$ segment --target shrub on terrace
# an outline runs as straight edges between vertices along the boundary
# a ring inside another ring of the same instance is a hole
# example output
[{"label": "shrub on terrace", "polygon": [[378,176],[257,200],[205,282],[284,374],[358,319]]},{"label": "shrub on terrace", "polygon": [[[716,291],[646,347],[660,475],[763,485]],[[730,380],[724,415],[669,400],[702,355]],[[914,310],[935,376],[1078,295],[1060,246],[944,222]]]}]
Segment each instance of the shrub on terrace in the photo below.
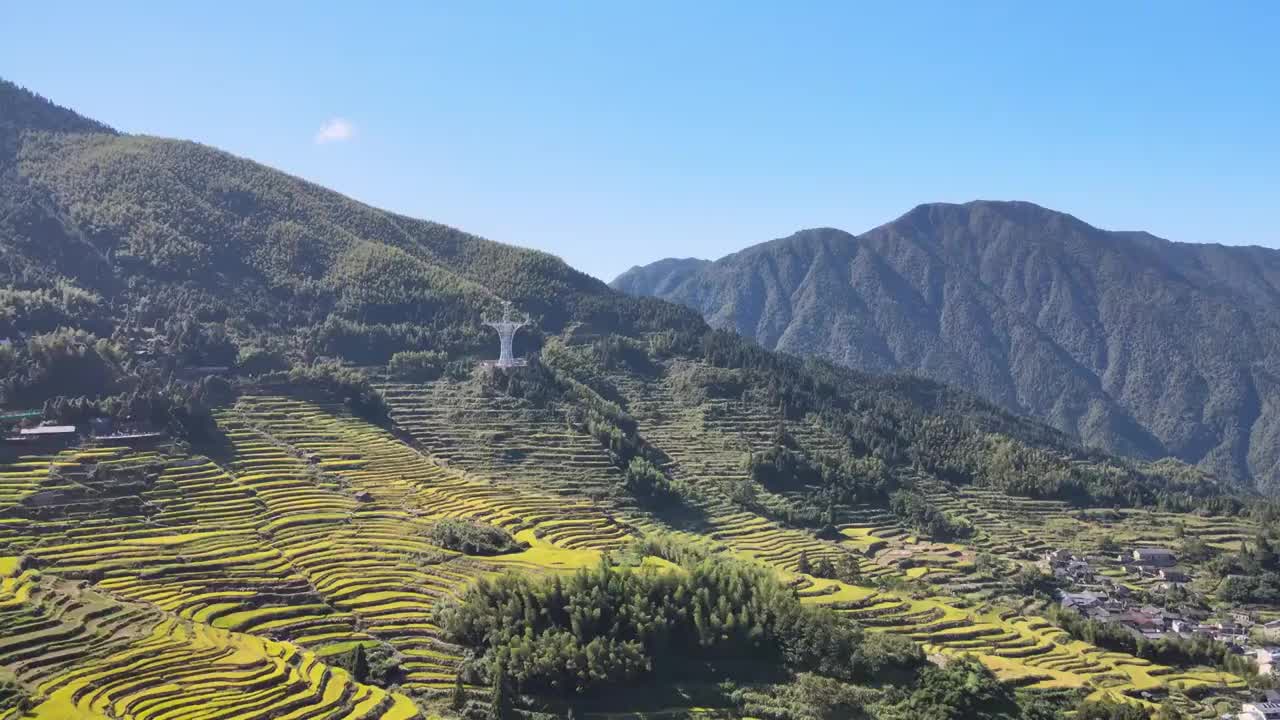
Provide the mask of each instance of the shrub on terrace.
[{"label": "shrub on terrace", "polygon": [[657,504],[666,504],[679,500],[681,488],[667,477],[656,465],[642,457],[632,457],[623,474],[625,488],[637,498]]},{"label": "shrub on terrace", "polygon": [[6,677],[0,677],[0,716],[7,717],[23,717],[26,711],[33,707],[35,703],[27,690],[14,679]]},{"label": "shrub on terrace", "polygon": [[434,522],[427,532],[427,537],[432,543],[441,547],[470,555],[495,555],[519,550],[525,547],[506,531],[490,524],[471,520],[448,518]]},{"label": "shrub on terrace", "polygon": [[906,698],[881,716],[889,720],[927,718],[931,720],[990,720],[1018,717],[1020,713],[1016,698],[1007,686],[998,680],[993,672],[976,659],[964,658],[951,661],[941,667],[928,667],[922,671],[919,684]]},{"label": "shrub on terrace", "polygon": [[54,396],[106,396],[119,392],[124,370],[125,351],[112,341],[83,330],[60,328],[52,332],[30,336],[25,343],[11,348],[2,364],[8,366],[6,376],[0,379],[0,401],[11,403],[39,402]]},{"label": "shrub on terrace", "polygon": [[384,399],[379,391],[373,387],[366,375],[358,369],[347,367],[336,361],[329,360],[315,362],[309,365],[297,365],[290,372],[288,378],[291,383],[315,386],[342,399],[355,414],[376,422],[387,418],[388,409]]},{"label": "shrub on terrace", "polygon": [[913,490],[899,490],[890,497],[890,507],[902,522],[931,537],[940,540],[959,539],[969,537],[973,531],[972,525],[963,519],[952,516],[938,509],[921,494]]},{"label": "shrub on terrace", "polygon": [[290,363],[283,353],[254,345],[240,348],[237,355],[236,367],[237,371],[250,375],[259,375],[267,373],[286,370],[290,369]]},{"label": "shrub on terrace", "polygon": [[798,444],[788,436],[783,436],[782,441],[769,449],[751,454],[748,460],[748,471],[752,478],[766,487],[777,491],[802,490],[816,486],[822,489],[818,492],[828,501],[843,503],[858,503],[882,500],[890,484],[890,480],[883,462],[874,457],[837,459],[823,456],[812,457],[800,450]]},{"label": "shrub on terrace", "polygon": [[438,379],[445,372],[448,362],[448,357],[446,353],[437,351],[400,351],[391,356],[388,369],[391,373],[399,377],[419,381],[428,381]]}]

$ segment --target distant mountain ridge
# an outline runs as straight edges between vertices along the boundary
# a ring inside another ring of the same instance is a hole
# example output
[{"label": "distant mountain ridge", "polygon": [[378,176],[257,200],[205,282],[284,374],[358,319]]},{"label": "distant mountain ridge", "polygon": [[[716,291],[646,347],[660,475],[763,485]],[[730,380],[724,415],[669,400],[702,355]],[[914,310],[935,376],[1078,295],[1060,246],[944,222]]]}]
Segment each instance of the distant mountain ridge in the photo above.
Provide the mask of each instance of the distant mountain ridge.
[{"label": "distant mountain ridge", "polygon": [[1069,215],[1024,202],[980,202],[921,205],[896,220],[858,236],[832,228],[811,229],[745,249],[714,262],[670,259],[627,271],[610,284],[626,293],[674,300],[701,312],[713,326],[736,330],[770,349],[819,356],[872,372],[907,371],[966,388],[1013,411],[1034,416],[1107,451],[1147,458],[1172,455],[1230,479],[1250,481],[1274,492],[1280,482],[1280,251],[1265,248],[1175,243],[1141,232],[1104,231]]}]

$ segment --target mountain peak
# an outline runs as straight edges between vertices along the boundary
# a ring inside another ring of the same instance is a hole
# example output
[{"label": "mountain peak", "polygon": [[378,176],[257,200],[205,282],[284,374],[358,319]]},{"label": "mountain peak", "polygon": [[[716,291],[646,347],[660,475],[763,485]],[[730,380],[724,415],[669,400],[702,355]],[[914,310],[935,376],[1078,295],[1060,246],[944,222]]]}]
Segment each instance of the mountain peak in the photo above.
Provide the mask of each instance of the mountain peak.
[{"label": "mountain peak", "polygon": [[1257,409],[1280,401],[1275,385],[1254,378],[1255,369],[1280,359],[1280,334],[1273,310],[1280,298],[1280,250],[1175,244],[1145,233],[1102,230],[1068,214],[1025,201],[976,200],[964,203],[926,203],[847,242],[838,231],[813,227],[727,255],[711,267],[633,271],[614,288],[678,302],[699,311],[712,325],[746,334],[767,348],[799,355],[814,355],[869,372],[910,372],[967,389],[1009,410],[1042,419],[1091,446],[1142,457],[1173,456],[1224,477],[1280,488],[1280,453],[1260,438],[1278,437],[1280,421]]},{"label": "mountain peak", "polygon": [[1019,222],[1042,222],[1049,219],[1069,220],[1073,222],[1082,222],[1070,214],[1043,206],[1029,201],[1017,200],[987,200],[979,199],[961,203],[937,202],[919,204],[903,215],[899,220],[924,217],[952,217],[957,215],[978,216],[995,216]]},{"label": "mountain peak", "polygon": [[694,274],[713,261],[693,257],[681,258],[672,257],[659,260],[644,266],[634,266],[620,275],[609,283],[612,288],[630,294],[643,294],[639,291],[644,288],[659,288],[665,291],[675,287],[685,278]]}]

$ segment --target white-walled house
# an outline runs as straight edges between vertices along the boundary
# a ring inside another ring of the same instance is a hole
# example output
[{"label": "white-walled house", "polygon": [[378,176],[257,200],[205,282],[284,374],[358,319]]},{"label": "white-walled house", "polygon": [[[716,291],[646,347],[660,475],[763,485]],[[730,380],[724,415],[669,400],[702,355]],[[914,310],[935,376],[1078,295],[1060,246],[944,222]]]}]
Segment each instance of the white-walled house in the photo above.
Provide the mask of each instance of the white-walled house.
[{"label": "white-walled house", "polygon": [[1263,675],[1272,674],[1276,674],[1280,667],[1280,647],[1272,646],[1258,648],[1255,652],[1255,661],[1257,665],[1259,673]]}]

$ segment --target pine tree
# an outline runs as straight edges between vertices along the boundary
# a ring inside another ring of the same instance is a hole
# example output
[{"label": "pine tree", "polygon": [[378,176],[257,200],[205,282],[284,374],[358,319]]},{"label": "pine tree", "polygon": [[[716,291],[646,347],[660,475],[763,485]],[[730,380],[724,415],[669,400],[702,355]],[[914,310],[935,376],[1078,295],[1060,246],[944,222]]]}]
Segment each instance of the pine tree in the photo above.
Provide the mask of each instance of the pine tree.
[{"label": "pine tree", "polygon": [[851,554],[846,554],[841,559],[837,572],[839,579],[848,583],[859,583],[862,579],[862,573],[857,559]]},{"label": "pine tree", "polygon": [[813,571],[806,551],[802,551],[797,560],[797,571],[804,574],[809,574]]},{"label": "pine tree", "polygon": [[1276,551],[1266,536],[1261,534],[1257,537],[1256,544],[1256,552],[1255,556],[1259,565],[1263,571],[1268,571],[1277,569],[1278,559]]},{"label": "pine tree", "polygon": [[460,675],[456,675],[451,697],[451,708],[457,711],[461,711],[465,707],[467,699],[464,686],[461,679]]},{"label": "pine tree", "polygon": [[363,683],[367,681],[369,673],[369,666],[365,650],[363,644],[357,644],[353,652],[353,656],[351,662],[351,673],[354,679],[358,682]]},{"label": "pine tree", "polygon": [[497,660],[492,671],[492,688],[490,700],[490,720],[507,720],[512,717],[511,699],[505,663],[501,660]]}]

